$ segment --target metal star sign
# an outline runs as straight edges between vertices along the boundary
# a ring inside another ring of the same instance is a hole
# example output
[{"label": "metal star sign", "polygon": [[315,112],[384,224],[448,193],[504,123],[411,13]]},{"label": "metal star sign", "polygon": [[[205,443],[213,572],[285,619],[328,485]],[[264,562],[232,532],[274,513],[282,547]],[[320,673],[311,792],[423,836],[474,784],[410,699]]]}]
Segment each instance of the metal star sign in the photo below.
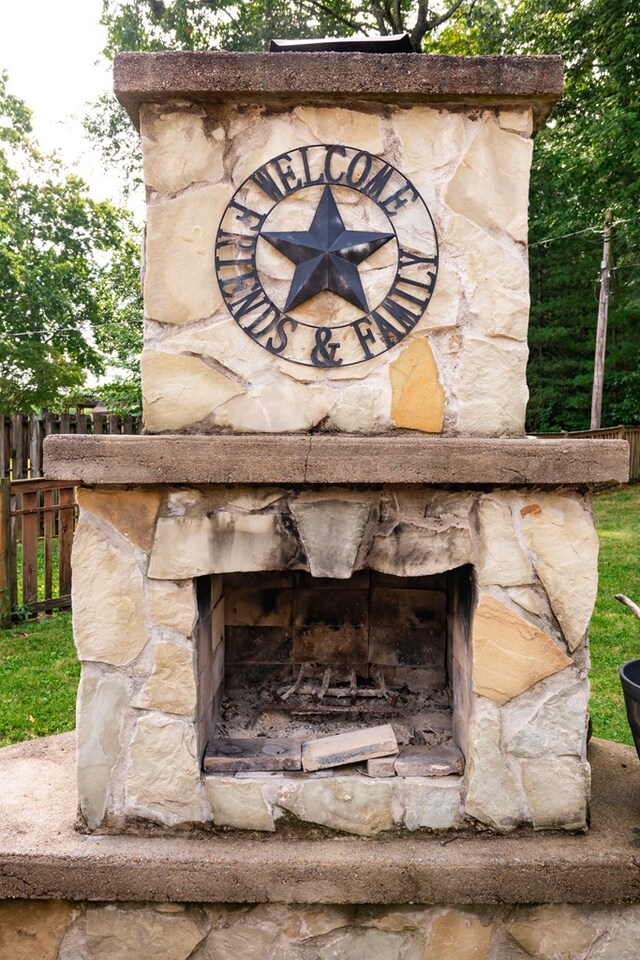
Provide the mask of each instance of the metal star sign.
[{"label": "metal star sign", "polygon": [[284,310],[288,311],[300,305],[322,291],[329,291],[341,297],[368,314],[369,308],[357,266],[392,239],[396,234],[370,231],[352,231],[346,229],[330,187],[326,185],[308,231],[262,232],[261,236],[296,266]]}]

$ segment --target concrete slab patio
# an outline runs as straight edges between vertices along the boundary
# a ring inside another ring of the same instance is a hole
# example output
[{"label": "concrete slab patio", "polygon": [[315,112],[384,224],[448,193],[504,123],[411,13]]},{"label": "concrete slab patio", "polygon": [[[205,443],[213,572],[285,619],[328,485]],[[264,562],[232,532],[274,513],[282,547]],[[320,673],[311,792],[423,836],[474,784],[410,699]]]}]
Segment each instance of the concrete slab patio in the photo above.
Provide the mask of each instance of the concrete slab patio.
[{"label": "concrete slab patio", "polygon": [[114,901],[345,903],[485,904],[548,903],[629,903],[640,900],[640,768],[633,748],[600,740],[591,741],[589,756],[594,776],[590,831],[585,835],[524,831],[507,836],[463,834],[415,834],[409,839],[391,837],[374,841],[340,836],[308,838],[205,832],[136,836],[81,835],[75,831],[75,735],[70,733],[0,749],[0,899],[15,898]]}]

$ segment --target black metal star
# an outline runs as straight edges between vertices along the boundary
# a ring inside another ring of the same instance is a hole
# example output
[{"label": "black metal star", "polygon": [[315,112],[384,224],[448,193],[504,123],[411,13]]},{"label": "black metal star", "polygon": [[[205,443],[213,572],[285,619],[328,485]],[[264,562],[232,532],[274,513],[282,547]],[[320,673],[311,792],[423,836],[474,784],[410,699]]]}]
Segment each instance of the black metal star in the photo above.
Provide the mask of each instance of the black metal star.
[{"label": "black metal star", "polygon": [[285,312],[291,310],[324,290],[331,291],[367,313],[369,309],[357,266],[394,237],[393,233],[346,230],[330,187],[326,185],[308,231],[263,232],[261,236],[288,259],[296,265],[295,271],[285,306]]}]

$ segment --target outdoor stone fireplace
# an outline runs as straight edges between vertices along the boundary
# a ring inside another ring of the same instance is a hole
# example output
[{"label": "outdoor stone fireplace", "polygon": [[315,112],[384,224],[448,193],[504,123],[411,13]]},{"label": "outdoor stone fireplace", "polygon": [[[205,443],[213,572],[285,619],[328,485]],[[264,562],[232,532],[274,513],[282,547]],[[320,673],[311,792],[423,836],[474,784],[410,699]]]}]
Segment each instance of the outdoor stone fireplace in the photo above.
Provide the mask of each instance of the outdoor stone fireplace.
[{"label": "outdoor stone fireplace", "polygon": [[[81,825],[90,831],[123,830],[153,824],[270,831],[312,824],[363,835],[395,830],[517,827],[586,829],[589,797],[587,629],[597,588],[597,544],[588,492],[593,483],[625,480],[625,444],[525,438],[528,283],[526,244],[528,175],[534,134],[560,94],[559,63],[552,59],[478,58],[448,73],[448,58],[396,55],[375,58],[365,54],[181,55],[121,56],[116,74],[116,91],[141,133],[149,204],[143,277],[146,321],[142,363],[146,435],[139,437],[52,437],[47,441],[48,475],[78,481],[81,514],[74,546],[74,635],[83,670],[78,699],[78,775]],[[336,735],[389,727],[394,744],[317,769],[303,763],[305,745]]]}]

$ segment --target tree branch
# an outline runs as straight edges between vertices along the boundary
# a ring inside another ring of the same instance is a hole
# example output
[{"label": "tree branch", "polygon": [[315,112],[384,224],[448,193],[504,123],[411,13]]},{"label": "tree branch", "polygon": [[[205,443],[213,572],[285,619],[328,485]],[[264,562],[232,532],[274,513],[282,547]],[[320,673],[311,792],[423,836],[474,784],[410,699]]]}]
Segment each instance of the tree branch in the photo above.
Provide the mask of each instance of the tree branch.
[{"label": "tree branch", "polygon": [[371,0],[371,6],[378,28],[380,35],[385,36],[389,34],[384,10],[381,4],[376,0]]},{"label": "tree branch", "polygon": [[400,5],[400,0],[394,0],[393,5],[393,23],[394,31],[398,34],[403,33],[404,31],[402,16]]},{"label": "tree branch", "polygon": [[426,32],[431,30],[450,19],[453,14],[457,11],[464,1],[465,0],[457,0],[446,12],[441,15],[436,17],[431,20],[427,21]]},{"label": "tree branch", "polygon": [[416,22],[410,33],[411,44],[415,52],[420,52],[421,46],[421,41],[428,29],[428,0],[420,0],[418,7],[418,12]]},{"label": "tree branch", "polygon": [[366,29],[355,21],[352,21],[337,13],[319,0],[302,0],[306,5],[320,10],[327,14],[333,19],[344,24],[354,31],[363,33],[365,37],[368,36]]}]

